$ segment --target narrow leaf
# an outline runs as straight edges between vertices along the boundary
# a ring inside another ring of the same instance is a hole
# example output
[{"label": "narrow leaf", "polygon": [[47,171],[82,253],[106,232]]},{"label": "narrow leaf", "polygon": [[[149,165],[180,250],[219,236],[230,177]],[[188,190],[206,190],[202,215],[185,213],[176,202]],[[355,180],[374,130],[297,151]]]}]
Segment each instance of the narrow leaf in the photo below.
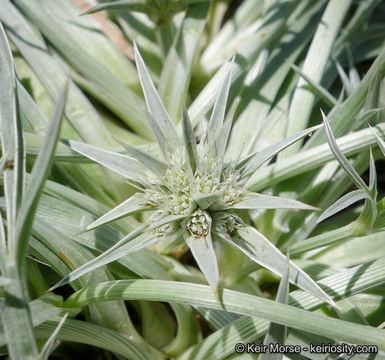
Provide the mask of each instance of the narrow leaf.
[{"label": "narrow leaf", "polygon": [[[287,328],[285,326],[271,322],[263,343],[269,348],[271,344],[284,344],[285,342]],[[281,279],[276,298],[276,301],[284,304],[288,304],[289,296],[289,273],[290,269],[289,258],[287,262],[287,267],[285,272]],[[282,353],[273,353],[268,351],[260,355],[260,360],[280,360],[284,357]]]},{"label": "narrow leaf", "polygon": [[288,208],[292,209],[313,210],[319,210],[318,208],[308,205],[296,200],[292,199],[255,193],[251,192],[247,192],[242,195],[241,196],[240,200],[233,205],[229,206],[229,208],[236,209],[283,209]]},{"label": "narrow leaf", "polygon": [[144,165],[150,170],[161,177],[164,174],[167,169],[168,165],[164,162],[155,158],[140,150],[117,139],[116,139],[128,152],[130,156],[131,156]]},{"label": "narrow leaf", "polygon": [[162,103],[158,93],[151,79],[147,69],[135,43],[134,47],[136,63],[140,81],[142,86],[143,91],[149,111],[156,120],[160,128],[170,144],[176,149],[178,148],[179,142],[176,130],[174,125],[166,111]]},{"label": "narrow leaf", "polygon": [[379,147],[381,150],[384,156],[385,156],[385,144],[384,140],[381,139],[377,133],[372,127],[371,129],[372,131],[377,140]]},{"label": "narrow leaf", "polygon": [[19,115],[18,100],[16,93],[16,86],[14,64],[12,54],[5,32],[0,22],[0,119],[2,160],[5,166],[2,175],[4,179],[4,189],[3,189],[7,204],[7,219],[8,225],[7,229],[9,242],[13,242],[13,234],[16,217],[20,207],[24,189],[24,143],[22,131],[21,119]]},{"label": "narrow leaf", "polygon": [[131,252],[137,251],[158,241],[159,239],[156,233],[152,233],[151,230],[177,220],[185,218],[184,216],[176,215],[164,216],[160,221],[155,221],[149,228],[148,224],[143,224],[125,236],[115,244],[97,257],[79,267],[66,276],[50,289],[51,291],[57,288],[75,280],[93,270],[117,260]]},{"label": "narrow leaf", "polygon": [[0,162],[0,173],[2,173],[4,169],[7,162],[8,154],[6,153],[1,157]]},{"label": "narrow leaf", "polygon": [[211,231],[205,236],[192,236],[186,232],[184,235],[185,240],[191,251],[193,256],[202,272],[215,293],[217,292],[219,274],[218,276],[218,265],[217,260],[212,241]]},{"label": "narrow leaf", "polygon": [[[186,103],[194,65],[194,61],[198,52],[202,33],[205,27],[208,15],[210,5],[209,1],[199,4],[195,4],[191,1],[191,5],[187,8],[183,19],[174,38],[172,45],[169,49],[161,71],[159,86],[159,92],[164,104],[170,117],[174,122],[179,120],[181,116],[182,105]],[[181,7],[182,3],[179,1],[174,3],[176,7]]]},{"label": "narrow leaf", "polygon": [[7,245],[5,231],[3,222],[3,218],[0,211],[0,268],[3,274],[5,269],[6,263]]},{"label": "narrow leaf", "polygon": [[18,265],[21,266],[25,259],[25,254],[27,250],[30,233],[38,202],[43,189],[44,184],[50,170],[55,150],[59,136],[65,104],[67,96],[68,81],[60,96],[51,120],[44,143],[34,164],[33,168],[24,199],[21,205],[20,211],[17,218],[15,234],[15,245],[14,249],[17,256]]},{"label": "narrow leaf", "polygon": [[166,136],[161,129],[156,119],[149,112],[145,112],[145,115],[147,120],[158,143],[160,149],[165,159],[168,159],[169,157],[173,152],[172,148],[170,147]]},{"label": "narrow leaf", "polygon": [[68,311],[62,318],[53,332],[45,344],[39,355],[39,360],[48,360],[49,357],[53,349],[54,345],[54,343],[59,333],[69,314]]},{"label": "narrow leaf", "polygon": [[99,218],[91,224],[87,226],[87,230],[92,230],[101,226],[122,218],[123,217],[137,213],[141,211],[151,210],[150,206],[145,204],[142,194],[135,194]]},{"label": "narrow leaf", "polygon": [[335,63],[337,70],[337,71],[343,84],[345,89],[346,89],[348,94],[351,95],[354,89],[348,76],[343,69],[339,62],[337,62]]},{"label": "narrow leaf", "polygon": [[297,141],[310,134],[314,131],[321,127],[319,125],[307,129],[302,131],[295,135],[270,146],[262,151],[257,151],[249,155],[237,164],[237,169],[242,169],[242,176],[247,177],[251,175],[265,162],[270,159],[289,146]]},{"label": "narrow leaf", "polygon": [[[122,280],[107,282],[85,288],[72,295],[64,304],[65,307],[82,307],[94,302],[116,300],[145,300],[175,302],[183,303],[221,310],[225,307],[226,311],[269,320],[283,325],[330,338],[356,344],[377,344],[381,350],[385,350],[384,330],[333,318],[315,312],[307,311],[296,307],[237,291],[224,289],[221,297],[222,303],[218,303],[216,296],[209,287],[201,284],[184,283],[176,281],[150,280]],[[255,335],[255,328],[251,332]]]},{"label": "narrow leaf", "polygon": [[146,177],[145,174],[146,169],[136,160],[134,158],[103,149],[90,145],[71,140],[62,140],[61,141],[69,146],[73,150],[106,167],[118,174],[126,178],[136,182],[142,183]]},{"label": "narrow leaf", "polygon": [[183,136],[186,154],[193,176],[198,168],[198,156],[195,137],[189,117],[186,109],[183,109],[182,121],[183,129]]},{"label": "narrow leaf", "polygon": [[168,224],[172,222],[177,222],[182,220],[187,216],[185,215],[167,215],[161,217],[150,225],[148,229],[150,231],[162,226]]},{"label": "narrow leaf", "polygon": [[89,9],[80,15],[86,15],[91,14],[102,11],[128,11],[145,12],[149,10],[149,0],[121,0],[123,1],[108,2],[94,6]]},{"label": "narrow leaf", "polygon": [[332,95],[322,86],[318,83],[313,80],[304,73],[301,70],[301,69],[294,64],[291,64],[292,69],[296,72],[309,84],[313,91],[315,91],[330,107],[334,107],[338,102],[336,98]]},{"label": "narrow leaf", "polygon": [[[119,331],[103,326],[95,324],[89,321],[85,321],[73,319],[67,319],[58,335],[58,339],[67,342],[86,344],[103,349],[113,353],[121,355],[124,359],[147,360],[154,360],[154,357],[148,347],[142,346],[145,344],[139,344],[134,340],[130,338],[125,334]],[[48,320],[35,329],[36,338],[46,339],[54,330],[59,322],[56,317]]]},{"label": "narrow leaf", "polygon": [[356,171],[351,165],[343,153],[342,153],[337,144],[330,126],[327,119],[325,115],[321,110],[322,115],[325,128],[328,140],[329,145],[332,152],[341,166],[356,185],[360,189],[361,189],[370,195],[369,189],[362,179]]},{"label": "narrow leaf", "polygon": [[237,98],[232,105],[226,117],[225,122],[219,130],[218,130],[214,146],[215,150],[215,154],[219,159],[223,159],[228,141],[230,133],[235,112],[240,101],[240,100],[241,99]]},{"label": "narrow leaf", "polygon": [[360,200],[369,198],[367,193],[360,189],[359,190],[355,190],[350,192],[351,193],[346,194],[340,198],[328,208],[324,211],[318,219],[317,222],[320,222],[337,213],[349,206]]},{"label": "narrow leaf", "polygon": [[369,177],[369,188],[372,193],[373,194],[375,199],[377,195],[377,176],[374,158],[373,155],[371,147],[370,150],[370,158]]},{"label": "narrow leaf", "polygon": [[[285,264],[287,260],[285,256],[262,234],[252,227],[248,226],[244,226],[238,229],[230,244],[234,245],[238,248],[254,261],[282,277],[286,270]],[[332,305],[335,306],[334,302],[319,286],[314,280],[290,260],[290,281],[294,284]]]},{"label": "narrow leaf", "polygon": [[[82,265],[67,275],[56,284],[49,289],[49,291],[53,291],[53,290],[77,279],[91,271],[109,263],[110,262],[108,255],[111,254],[115,255],[114,251],[131,240],[142,234],[146,229],[148,225],[142,225],[125,236],[114,245],[97,257]],[[113,261],[116,259],[114,259],[110,261]],[[124,254],[121,255],[124,256]]]},{"label": "narrow leaf", "polygon": [[212,143],[216,136],[217,132],[222,126],[224,121],[227,102],[228,97],[230,88],[231,80],[231,70],[233,65],[233,61],[232,63],[228,65],[228,69],[226,70],[226,74],[222,83],[215,102],[213,110],[211,115],[207,132],[207,135],[209,143]]}]

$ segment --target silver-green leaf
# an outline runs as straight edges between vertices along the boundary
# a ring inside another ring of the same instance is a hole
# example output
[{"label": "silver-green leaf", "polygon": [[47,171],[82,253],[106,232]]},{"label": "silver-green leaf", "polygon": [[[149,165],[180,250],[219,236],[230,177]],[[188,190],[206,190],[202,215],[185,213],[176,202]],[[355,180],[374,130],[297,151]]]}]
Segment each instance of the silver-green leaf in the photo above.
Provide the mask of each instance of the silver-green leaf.
[{"label": "silver-green leaf", "polygon": [[[281,276],[286,272],[286,257],[262,234],[254,228],[249,226],[241,226],[232,238],[231,244],[232,243],[254,261],[275,273]],[[294,284],[332,305],[335,306],[334,302],[329,295],[325,293],[315,281],[301,269],[290,260],[290,281]]]}]

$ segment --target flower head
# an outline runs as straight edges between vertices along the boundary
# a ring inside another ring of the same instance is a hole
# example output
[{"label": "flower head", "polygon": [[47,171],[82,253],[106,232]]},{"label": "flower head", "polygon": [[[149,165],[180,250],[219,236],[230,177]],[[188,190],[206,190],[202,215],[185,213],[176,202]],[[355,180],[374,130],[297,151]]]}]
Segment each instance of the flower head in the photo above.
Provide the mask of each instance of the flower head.
[{"label": "flower head", "polygon": [[[135,47],[137,67],[148,109],[147,117],[159,146],[163,158],[156,158],[129,145],[123,144],[130,156],[125,156],[108,152],[71,141],[71,148],[125,176],[132,182],[139,184],[139,192],[91,224],[87,229],[92,229],[111,221],[141,211],[150,211],[154,213],[143,226],[129,234],[121,240],[112,248],[98,257],[95,262],[107,257],[114,259],[152,244],[162,238],[171,236],[170,232],[181,234],[210,285],[216,291],[219,279],[217,260],[212,240],[226,241],[244,252],[249,258],[279,275],[283,274],[287,268],[287,259],[266,237],[253,227],[243,223],[237,212],[249,210],[287,208],[310,210],[316,209],[299,201],[250,192],[246,187],[248,178],[264,163],[279,153],[283,149],[310,133],[314,127],[271,146],[260,152],[253,153],[240,160],[225,161],[224,156],[232,122],[231,116],[225,122],[225,111],[231,80],[230,70],[226,75],[213,108],[207,130],[198,144],[186,110],[182,117],[182,137],[178,137],[178,130],[167,114],[138,50]],[[290,260],[290,281],[328,302],[333,303],[329,296],[304,272]],[[71,279],[76,279],[76,273],[71,273]],[[78,274],[83,273],[77,268]]]}]

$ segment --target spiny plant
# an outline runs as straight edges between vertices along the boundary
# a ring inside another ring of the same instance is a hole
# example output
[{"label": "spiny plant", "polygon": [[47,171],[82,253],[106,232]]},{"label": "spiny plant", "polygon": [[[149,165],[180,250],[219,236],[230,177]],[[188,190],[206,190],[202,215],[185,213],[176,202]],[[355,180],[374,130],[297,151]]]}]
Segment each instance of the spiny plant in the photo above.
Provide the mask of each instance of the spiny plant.
[{"label": "spiny plant", "polygon": [[[241,250],[251,259],[280,275],[285,272],[284,255],[259,231],[243,222],[237,211],[242,210],[288,208],[311,210],[315,208],[292,199],[286,199],[247,191],[244,187],[251,175],[265,162],[287,147],[316,129],[312,128],[261,151],[252,154],[241,160],[224,161],[224,156],[232,122],[231,118],[225,121],[225,113],[232,72],[228,72],[219,91],[207,129],[198,145],[187,112],[183,113],[183,142],[179,141],[176,128],[166,112],[137,48],[135,52],[138,71],[148,109],[147,118],[163,155],[163,160],[158,159],[129,145],[121,143],[131,156],[127,157],[84,144],[69,140],[69,146],[80,153],[122,175],[129,173],[128,179],[140,191],[88,226],[87,230],[94,229],[116,219],[142,211],[153,211],[152,216],[142,226],[126,236],[110,249],[89,263],[75,270],[67,276],[52,289],[76,279],[87,272],[119,258],[128,252],[138,250],[162,239],[167,241],[170,236],[172,241],[178,241],[181,236],[190,249],[197,263],[214,291],[217,292],[219,278],[217,260],[213,245],[213,239],[225,241]],[[329,303],[334,304],[333,300],[298,266],[290,262],[290,280],[298,286],[311,292]]]}]

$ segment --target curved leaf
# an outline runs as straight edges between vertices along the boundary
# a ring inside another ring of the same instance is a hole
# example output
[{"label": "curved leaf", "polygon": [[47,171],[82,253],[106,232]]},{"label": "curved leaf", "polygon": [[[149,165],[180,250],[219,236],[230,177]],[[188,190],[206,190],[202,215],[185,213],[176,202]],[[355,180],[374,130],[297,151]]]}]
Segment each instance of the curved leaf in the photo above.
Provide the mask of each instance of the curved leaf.
[{"label": "curved leaf", "polygon": [[339,212],[358,201],[363,199],[368,198],[368,194],[364,191],[360,189],[359,190],[355,190],[347,194],[346,194],[340,198],[328,208],[324,211],[318,219],[317,222],[320,222],[335,214]]},{"label": "curved leaf", "polygon": [[[381,350],[385,350],[385,330],[379,329],[329,317],[316,313],[307,311],[285,304],[233,290],[224,289],[220,291],[223,306],[227,311],[249,316],[259,317],[287,326],[322,336],[352,343],[377,345]],[[222,309],[210,287],[204,285],[172,281],[152,280],[119,280],[102,283],[82,289],[69,297],[63,305],[67,307],[82,307],[95,302],[121,299],[130,300],[146,300],[184,303],[209,308]]]}]

